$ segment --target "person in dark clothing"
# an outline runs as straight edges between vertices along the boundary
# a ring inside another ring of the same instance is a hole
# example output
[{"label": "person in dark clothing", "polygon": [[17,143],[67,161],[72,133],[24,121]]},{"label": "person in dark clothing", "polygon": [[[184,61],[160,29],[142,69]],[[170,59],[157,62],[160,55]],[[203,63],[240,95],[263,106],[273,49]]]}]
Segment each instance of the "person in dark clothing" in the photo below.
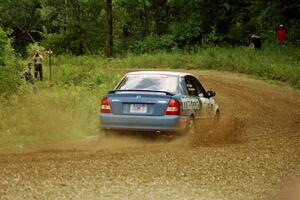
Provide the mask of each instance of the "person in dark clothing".
[{"label": "person in dark clothing", "polygon": [[33,65],[32,63],[28,63],[27,67],[29,67],[22,73],[21,78],[24,78],[28,84],[32,84],[32,85],[34,84],[34,80],[31,70]]},{"label": "person in dark clothing", "polygon": [[40,80],[43,81],[43,73],[42,64],[43,56],[37,51],[33,57],[34,62],[35,66],[35,68],[34,77],[37,79],[39,73]]},{"label": "person in dark clothing", "polygon": [[262,42],[260,37],[256,35],[252,35],[249,39],[250,43],[253,44],[253,45],[256,50],[261,49],[262,45]]},{"label": "person in dark clothing", "polygon": [[21,78],[25,79],[28,86],[30,86],[33,90],[34,93],[37,93],[38,92],[38,88],[36,86],[34,82],[34,77],[33,79],[32,70],[31,72],[33,64],[32,63],[28,63],[27,68],[21,75]]}]

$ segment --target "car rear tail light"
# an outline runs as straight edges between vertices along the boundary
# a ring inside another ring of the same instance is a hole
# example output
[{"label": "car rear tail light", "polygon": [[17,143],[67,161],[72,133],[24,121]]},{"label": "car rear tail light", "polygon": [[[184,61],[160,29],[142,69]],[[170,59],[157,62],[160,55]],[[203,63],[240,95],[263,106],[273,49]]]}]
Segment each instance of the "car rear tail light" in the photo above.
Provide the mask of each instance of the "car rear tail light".
[{"label": "car rear tail light", "polygon": [[179,115],[180,113],[180,102],[174,99],[170,99],[170,100],[167,107],[166,114],[167,115]]},{"label": "car rear tail light", "polygon": [[108,97],[104,97],[101,102],[100,109],[101,113],[111,113],[111,108],[110,104],[109,99]]}]

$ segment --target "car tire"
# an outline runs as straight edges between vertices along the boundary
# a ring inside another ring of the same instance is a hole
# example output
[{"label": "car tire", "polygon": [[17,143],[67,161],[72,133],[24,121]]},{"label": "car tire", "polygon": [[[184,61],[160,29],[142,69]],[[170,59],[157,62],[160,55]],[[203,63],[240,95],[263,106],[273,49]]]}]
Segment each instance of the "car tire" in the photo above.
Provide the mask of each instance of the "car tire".
[{"label": "car tire", "polygon": [[220,111],[221,110],[217,110],[214,117],[214,123],[218,123],[220,120],[220,114],[221,116]]}]

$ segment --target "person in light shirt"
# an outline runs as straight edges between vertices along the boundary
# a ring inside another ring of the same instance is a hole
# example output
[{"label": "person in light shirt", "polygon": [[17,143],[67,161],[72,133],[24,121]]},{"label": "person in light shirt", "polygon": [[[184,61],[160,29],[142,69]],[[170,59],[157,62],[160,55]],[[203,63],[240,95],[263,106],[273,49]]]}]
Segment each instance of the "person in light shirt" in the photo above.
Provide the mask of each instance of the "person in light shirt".
[{"label": "person in light shirt", "polygon": [[34,76],[37,80],[38,76],[39,73],[39,77],[42,82],[43,80],[43,72],[42,63],[43,57],[40,53],[39,51],[36,51],[35,55],[33,57],[34,62],[35,66]]}]

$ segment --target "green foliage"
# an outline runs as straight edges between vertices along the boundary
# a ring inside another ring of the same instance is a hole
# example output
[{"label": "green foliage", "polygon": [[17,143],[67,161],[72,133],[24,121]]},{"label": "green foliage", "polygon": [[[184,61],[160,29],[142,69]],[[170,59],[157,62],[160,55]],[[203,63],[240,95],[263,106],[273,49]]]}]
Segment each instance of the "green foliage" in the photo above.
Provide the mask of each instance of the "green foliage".
[{"label": "green foliage", "polygon": [[51,48],[54,50],[55,54],[61,54],[77,52],[78,51],[78,47],[77,40],[74,41],[74,38],[72,38],[72,35],[64,32],[60,32],[58,33],[49,33],[46,38],[42,41],[42,45],[46,47]]},{"label": "green foliage", "polygon": [[7,35],[2,29],[0,26],[0,96],[2,95],[10,94],[16,92],[20,84],[20,78],[18,75],[18,67],[16,66],[12,66],[17,63],[15,63],[14,52],[10,44],[10,40]]},{"label": "green foliage", "polygon": [[103,1],[82,0],[72,1],[58,0],[60,1],[54,1],[44,0],[40,9],[39,10],[43,19],[45,21],[47,33],[42,42],[43,46],[48,48],[50,47],[54,49],[56,53],[71,53],[77,55],[95,53],[104,46],[103,40],[104,36],[104,15],[100,13],[104,10]]},{"label": "green foliage", "polygon": [[6,65],[7,65],[12,63],[13,55],[13,48],[12,50],[10,41],[11,42],[6,33],[6,31],[5,33],[1,27],[0,28],[0,67]]},{"label": "green foliage", "polygon": [[45,50],[46,49],[42,46],[41,46],[37,43],[31,43],[27,46],[26,51],[27,55],[31,60],[32,56],[36,53],[35,52],[39,51],[40,53],[44,54]]},{"label": "green foliage", "polygon": [[17,69],[11,68],[6,66],[4,67],[0,67],[0,96],[6,96],[6,95],[15,93],[18,89],[21,83],[20,77],[18,74],[18,73]]},{"label": "green foliage", "polygon": [[[125,54],[131,51],[135,53],[151,52],[155,49],[169,49],[171,45],[183,49],[193,49],[195,45],[212,46],[235,46],[246,45],[248,37],[253,34],[259,35],[265,41],[276,43],[275,34],[279,24],[284,24],[287,30],[287,44],[292,45],[298,45],[300,36],[300,17],[300,1],[291,1],[287,3],[282,0],[267,1],[251,0],[213,0],[209,1],[197,0],[119,0],[112,1],[113,11],[113,27],[114,51],[118,54]],[[49,0],[20,0],[16,1],[0,1],[0,26],[13,30],[12,36],[14,40],[13,45],[17,51],[23,54],[27,45],[36,42],[47,48],[52,47],[57,54],[67,54],[80,55],[101,54],[105,46],[105,21],[104,2],[92,0],[59,0],[55,1]]]},{"label": "green foliage", "polygon": [[16,1],[0,1],[0,26],[6,29],[13,29],[12,36],[14,39],[13,43],[13,47],[19,52],[24,53],[26,46],[30,43],[38,41],[42,39],[39,33],[42,22],[37,11],[37,10],[40,5],[38,0],[20,0]]},{"label": "green foliage", "polygon": [[210,47],[215,46],[220,43],[219,42],[219,41],[222,36],[221,35],[216,33],[216,27],[215,28],[214,26],[210,28],[212,29],[210,33],[206,35],[202,38],[202,45],[205,47]]},{"label": "green foliage", "polygon": [[114,71],[117,73],[109,73],[108,70],[109,66],[105,66],[107,64],[105,59],[97,57],[80,56],[78,57],[70,56],[64,55],[66,56],[60,56],[53,58],[54,75],[54,79],[56,83],[60,85],[77,86],[81,86],[86,88],[89,90],[96,90],[102,87],[106,87],[107,85],[112,88],[114,84],[118,82],[120,78],[119,70]]},{"label": "green foliage", "polygon": [[129,46],[129,50],[133,52],[138,54],[141,53],[145,53],[154,52],[160,50],[162,50],[171,49],[171,48],[176,46],[176,42],[174,41],[174,37],[171,35],[162,35],[164,36],[152,35],[154,36],[149,36],[145,38],[141,41],[137,41],[133,43],[133,44]]}]

